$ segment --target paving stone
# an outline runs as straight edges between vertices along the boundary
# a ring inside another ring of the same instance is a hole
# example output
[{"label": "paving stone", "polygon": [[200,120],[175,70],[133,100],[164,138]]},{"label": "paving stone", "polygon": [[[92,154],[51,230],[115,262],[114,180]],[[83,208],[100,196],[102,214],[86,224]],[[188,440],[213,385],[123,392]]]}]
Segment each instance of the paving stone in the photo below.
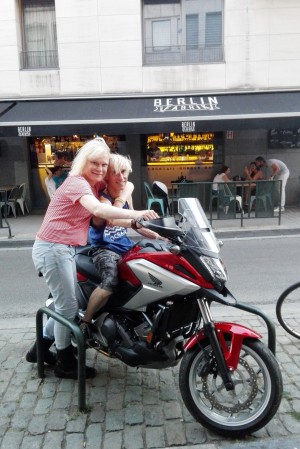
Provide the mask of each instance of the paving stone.
[{"label": "paving stone", "polygon": [[164,414],[166,419],[182,418],[182,411],[180,403],[177,401],[169,401],[164,403]]},{"label": "paving stone", "polygon": [[165,422],[165,426],[167,445],[173,446],[186,444],[186,439],[184,429],[183,422],[178,420],[170,420]]},{"label": "paving stone", "polygon": [[[108,396],[106,402],[106,409],[109,410],[119,410],[123,408],[124,406],[124,396],[125,392],[123,390],[122,392],[114,394],[108,394]],[[100,402],[105,402],[104,400]]]},{"label": "paving stone", "polygon": [[157,448],[166,448],[164,432],[164,429],[161,425],[161,427],[147,427],[146,430],[146,446],[148,449]]},{"label": "paving stone", "polygon": [[185,426],[185,432],[186,440],[187,444],[195,445],[196,444],[205,443],[207,440],[207,433],[205,429],[202,426],[195,422],[190,422],[192,423],[186,423]]},{"label": "paving stone", "polygon": [[65,429],[67,420],[67,414],[59,410],[54,410],[56,411],[51,411],[48,418],[47,426],[47,430],[61,430]]},{"label": "paving stone", "polygon": [[101,426],[98,424],[89,424],[86,430],[86,448],[84,449],[90,449],[101,448],[103,435]]},{"label": "paving stone", "polygon": [[53,398],[39,398],[37,402],[33,412],[35,414],[44,414],[51,411],[53,407]]},{"label": "paving stone", "polygon": [[141,402],[142,398],[142,388],[139,386],[131,386],[131,385],[127,387],[125,393],[125,403],[136,402]]},{"label": "paving stone", "polygon": [[38,416],[33,416],[28,426],[28,432],[33,435],[42,434],[44,434],[47,426],[47,419],[48,419],[47,415],[36,415]]},{"label": "paving stone", "polygon": [[143,406],[140,404],[128,404],[125,410],[125,424],[134,425],[143,423]]},{"label": "paving stone", "polygon": [[48,431],[45,436],[44,442],[42,448],[43,449],[59,449],[63,447],[64,436],[64,432],[60,431],[51,431],[53,432]]},{"label": "paving stone", "polygon": [[43,437],[42,435],[37,435],[33,436],[29,435],[25,435],[24,438],[20,447],[20,449],[39,449],[42,447]]},{"label": "paving stone", "polygon": [[56,384],[48,382],[47,382],[43,384],[40,390],[41,392],[41,396],[44,398],[51,398],[57,393]]},{"label": "paving stone", "polygon": [[23,439],[24,433],[23,431],[9,431],[4,435],[0,448],[3,449],[20,449],[21,444]]},{"label": "paving stone", "polygon": [[103,449],[122,448],[122,444],[123,438],[122,432],[118,431],[119,432],[109,432],[105,433],[104,438],[103,445]]},{"label": "paving stone", "polygon": [[68,409],[70,406],[72,398],[72,396],[71,392],[59,392],[54,399],[54,400],[51,399],[52,404],[54,409]]},{"label": "paving stone", "polygon": [[104,421],[105,417],[105,409],[103,405],[101,404],[96,404],[92,409],[89,418],[92,423],[101,423]]},{"label": "paving stone", "polygon": [[70,418],[70,419],[67,423],[66,429],[68,433],[77,433],[75,432],[83,433],[85,430],[87,419],[87,415],[82,413],[80,413],[79,416],[73,417],[75,418]]},{"label": "paving stone", "polygon": [[37,400],[37,395],[33,393],[24,393],[22,397],[19,406],[21,408],[28,409],[32,410],[34,407]]},{"label": "paving stone", "polygon": [[9,386],[6,390],[2,400],[4,402],[19,402],[21,399],[23,393],[23,389],[20,385],[20,387],[18,387],[15,385],[13,386]]},{"label": "paving stone", "polygon": [[120,411],[108,411],[106,414],[105,419],[105,423],[106,431],[110,432],[113,431],[122,430],[124,427],[124,411],[122,410]]},{"label": "paving stone", "polygon": [[65,449],[82,449],[84,446],[86,440],[84,434],[80,433],[75,433],[77,434],[67,434],[65,438],[66,442],[65,447]]},{"label": "paving stone", "polygon": [[124,433],[124,447],[129,449],[144,449],[145,447],[144,439],[143,434],[143,426],[141,426],[135,425],[137,426],[132,426],[128,427]]},{"label": "paving stone", "polygon": [[20,430],[26,430],[30,421],[32,418],[32,414],[27,412],[29,411],[28,410],[20,409],[21,410],[16,410],[16,411],[11,420],[11,426],[13,429]]},{"label": "paving stone", "polygon": [[164,419],[163,414],[162,405],[156,406],[148,405],[144,407],[145,421],[146,425],[149,426],[160,426],[162,423]]}]

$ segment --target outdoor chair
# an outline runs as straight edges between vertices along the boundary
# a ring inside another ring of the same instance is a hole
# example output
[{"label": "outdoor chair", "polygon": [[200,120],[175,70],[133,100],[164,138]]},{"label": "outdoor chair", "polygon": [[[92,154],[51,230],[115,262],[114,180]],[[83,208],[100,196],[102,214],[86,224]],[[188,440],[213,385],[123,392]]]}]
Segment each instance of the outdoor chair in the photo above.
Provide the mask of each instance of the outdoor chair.
[{"label": "outdoor chair", "polygon": [[17,217],[17,200],[18,196],[19,188],[17,185],[16,187],[12,188],[7,199],[7,201],[6,203],[2,201],[0,203],[0,207],[6,207],[6,213],[8,216],[11,208],[13,214],[16,219]]},{"label": "outdoor chair", "polygon": [[30,212],[26,203],[26,185],[27,184],[23,183],[19,186],[18,193],[18,195],[16,201],[19,205],[23,215],[25,215],[25,208],[28,214]]},{"label": "outdoor chair", "polygon": [[275,183],[272,181],[261,181],[256,183],[256,195],[252,195],[250,198],[249,209],[249,216],[251,211],[254,203],[255,205],[255,216],[274,216],[274,205],[275,187]]},{"label": "outdoor chair", "polygon": [[152,191],[153,195],[157,198],[161,198],[163,201],[164,206],[164,210],[168,212],[170,214],[171,209],[170,206],[170,201],[168,189],[167,185],[160,181],[153,181],[152,187]]},{"label": "outdoor chair", "polygon": [[159,208],[162,216],[166,215],[165,214],[164,204],[164,200],[161,198],[159,198],[155,197],[148,183],[146,182],[144,182],[144,186],[147,199],[146,202],[146,208],[148,209],[152,209],[152,206],[156,204]]}]

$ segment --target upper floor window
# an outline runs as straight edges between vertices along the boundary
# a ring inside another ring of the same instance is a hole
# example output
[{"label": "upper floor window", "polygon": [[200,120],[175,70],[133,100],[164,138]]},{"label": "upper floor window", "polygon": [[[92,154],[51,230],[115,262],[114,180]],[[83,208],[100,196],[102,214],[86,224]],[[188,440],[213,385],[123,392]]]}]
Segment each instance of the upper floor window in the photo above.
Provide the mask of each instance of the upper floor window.
[{"label": "upper floor window", "polygon": [[223,61],[223,0],[216,0],[213,2],[206,0],[143,0],[143,28],[144,50],[144,65],[151,65],[219,62]]},{"label": "upper floor window", "polygon": [[21,53],[21,68],[26,69],[57,68],[58,64],[57,39],[56,29],[55,0],[21,0],[22,37],[23,41],[23,50]]}]

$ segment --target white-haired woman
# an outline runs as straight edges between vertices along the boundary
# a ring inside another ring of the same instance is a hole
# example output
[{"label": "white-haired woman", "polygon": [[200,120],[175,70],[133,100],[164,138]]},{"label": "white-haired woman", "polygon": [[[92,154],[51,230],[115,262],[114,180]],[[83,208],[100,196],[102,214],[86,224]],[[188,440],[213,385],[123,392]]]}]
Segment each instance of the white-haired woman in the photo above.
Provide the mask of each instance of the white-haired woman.
[{"label": "white-haired woman", "polygon": [[[92,328],[90,325],[94,314],[104,306],[118,284],[118,274],[117,263],[121,256],[133,246],[134,242],[129,239],[127,235],[127,228],[133,227],[130,219],[115,219],[103,221],[94,217],[89,232],[89,238],[93,251],[93,261],[101,280],[100,284],[92,293],[80,327],[88,342],[92,337]],[[128,177],[132,170],[131,160],[124,156],[117,154],[111,154],[106,179],[107,185],[105,189],[99,193],[99,200],[103,203],[111,205],[115,203],[116,198],[125,197],[125,194],[128,181]],[[149,238],[161,238],[158,234],[145,228],[137,229],[134,223],[134,229],[141,234]],[[128,210],[133,210],[133,205],[131,193],[124,202],[123,209]]]},{"label": "white-haired woman", "polygon": [[[40,229],[37,234],[32,253],[33,260],[36,270],[42,273],[53,297],[56,311],[68,319],[73,320],[77,313],[76,286],[76,272],[74,260],[75,246],[86,245],[90,221],[93,216],[106,220],[110,220],[118,218],[129,219],[136,219],[142,217],[148,219],[157,218],[155,212],[147,210],[141,211],[127,210],[99,202],[97,198],[99,189],[104,187],[103,180],[106,174],[110,155],[110,151],[104,140],[99,137],[86,143],[79,151],[74,160],[68,177],[58,189],[49,205]],[[77,363],[71,343],[71,332],[67,327],[50,318],[44,329],[43,345],[45,362],[49,364],[55,364],[54,372],[57,377],[68,378],[77,378]],[[37,362],[36,342],[26,355],[26,360],[30,362]],[[115,198],[122,205],[128,195],[132,193],[133,186],[129,184],[124,192],[125,198]],[[49,349],[53,341],[53,324],[54,326],[54,335],[57,352],[57,358]],[[86,378],[94,377],[96,373],[94,368],[86,367]]]}]

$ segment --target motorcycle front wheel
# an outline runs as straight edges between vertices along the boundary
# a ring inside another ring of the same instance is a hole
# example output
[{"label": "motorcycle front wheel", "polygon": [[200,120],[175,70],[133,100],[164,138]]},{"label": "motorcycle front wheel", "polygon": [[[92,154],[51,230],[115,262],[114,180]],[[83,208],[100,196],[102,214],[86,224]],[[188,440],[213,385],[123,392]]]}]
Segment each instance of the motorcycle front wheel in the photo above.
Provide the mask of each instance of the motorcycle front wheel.
[{"label": "motorcycle front wheel", "polygon": [[212,369],[212,349],[208,340],[203,341],[185,354],[181,363],[179,377],[179,386],[184,403],[191,414],[200,424],[214,432],[235,438],[244,436],[253,433],[267,424],[275,414],[280,404],[282,392],[282,378],[280,369],[277,361],[270,350],[259,340],[244,340],[240,354],[237,369],[231,373],[234,390],[227,391],[219,374]]}]

